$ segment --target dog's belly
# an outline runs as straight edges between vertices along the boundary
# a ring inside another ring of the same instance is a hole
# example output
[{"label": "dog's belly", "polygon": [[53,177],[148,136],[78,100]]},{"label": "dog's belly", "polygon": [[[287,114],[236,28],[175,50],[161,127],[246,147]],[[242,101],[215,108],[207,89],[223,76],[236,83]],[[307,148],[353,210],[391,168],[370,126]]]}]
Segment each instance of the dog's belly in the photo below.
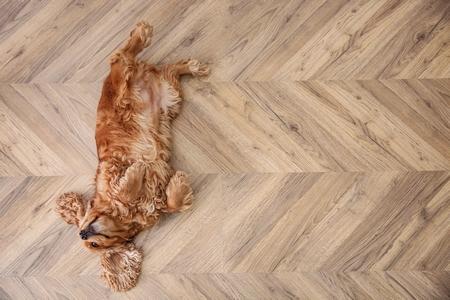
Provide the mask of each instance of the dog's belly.
[{"label": "dog's belly", "polygon": [[160,82],[154,81],[147,85],[143,82],[139,82],[134,89],[134,93],[137,101],[140,101],[140,109],[137,113],[134,119],[135,122],[139,128],[138,133],[130,148],[130,158],[134,160],[140,159],[149,160],[153,160],[156,155],[157,148],[155,144],[155,136],[160,134],[159,129],[161,118],[161,114],[166,114],[172,106],[177,104],[181,100],[178,92],[165,80],[158,81]]},{"label": "dog's belly", "polygon": [[155,129],[154,127],[157,122],[157,113],[154,106],[150,102],[151,96],[149,92],[145,89],[141,89],[138,93],[140,102],[141,100],[143,105],[141,110],[137,112],[133,119],[138,128],[137,133],[131,142],[129,155],[131,160],[152,160],[155,156],[156,152],[154,139]]}]

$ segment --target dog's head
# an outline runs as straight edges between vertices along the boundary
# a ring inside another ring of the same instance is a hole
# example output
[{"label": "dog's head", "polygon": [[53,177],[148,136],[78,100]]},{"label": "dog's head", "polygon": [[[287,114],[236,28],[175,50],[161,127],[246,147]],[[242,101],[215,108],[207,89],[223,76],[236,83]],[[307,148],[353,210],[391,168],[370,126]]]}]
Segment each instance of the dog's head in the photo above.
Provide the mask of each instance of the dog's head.
[{"label": "dog's head", "polygon": [[93,252],[97,252],[109,249],[109,248],[122,246],[124,244],[130,242],[139,231],[139,224],[129,222],[125,222],[118,217],[114,217],[96,208],[89,205],[85,215],[79,225],[79,236],[84,242],[85,247]]},{"label": "dog's head", "polygon": [[65,193],[57,201],[57,206],[56,210],[67,223],[77,225],[80,230],[79,234],[85,247],[90,250],[101,255],[102,277],[114,291],[125,291],[135,286],[139,275],[142,261],[142,253],[134,244],[132,240],[139,230],[139,225],[135,223],[127,223],[122,221],[118,218],[113,217],[95,207],[95,200],[86,205],[82,195],[74,193]]}]

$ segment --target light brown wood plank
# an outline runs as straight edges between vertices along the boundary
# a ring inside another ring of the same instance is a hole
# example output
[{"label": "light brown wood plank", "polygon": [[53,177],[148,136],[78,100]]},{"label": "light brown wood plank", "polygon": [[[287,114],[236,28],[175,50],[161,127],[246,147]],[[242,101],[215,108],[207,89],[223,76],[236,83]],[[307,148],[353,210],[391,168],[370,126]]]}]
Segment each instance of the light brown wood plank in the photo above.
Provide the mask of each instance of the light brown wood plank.
[{"label": "light brown wood plank", "polygon": [[197,1],[193,0],[148,2],[139,0],[123,2],[117,1],[70,2],[66,1],[32,2],[20,5],[12,1],[4,3],[4,9],[10,16],[0,20],[0,52],[5,53],[0,59],[0,82],[86,82],[99,81],[107,72],[105,60],[127,35],[129,30],[138,19],[150,20],[155,27],[154,44],[142,54],[144,58],[157,62],[169,62],[189,56],[194,56],[215,66],[209,80],[259,80],[284,79],[299,80],[314,79],[437,78],[448,78],[450,70],[448,63],[449,2],[444,0],[384,1],[260,1]]},{"label": "light brown wood plank", "polygon": [[[225,251],[226,269],[235,272],[319,271],[324,270],[342,271],[403,269],[408,270],[446,270],[450,244],[448,240],[449,188],[449,172],[434,172],[404,173],[392,172],[367,174],[357,173],[293,174],[285,176],[266,174],[231,177],[226,181],[225,195],[228,204],[227,213],[231,215],[225,222],[224,228],[227,239]],[[418,246],[412,251],[411,245]],[[428,232],[433,232],[432,238]],[[418,248],[423,251],[417,253]]]},{"label": "light brown wood plank", "polygon": [[89,276],[67,277],[54,278],[50,277],[30,277],[22,278],[12,277],[0,280],[0,292],[3,299],[27,299],[46,298],[55,299],[63,297],[74,299],[97,297],[112,299],[142,299],[150,296],[154,299],[176,299],[180,298],[213,299],[300,299],[308,298],[321,299],[377,299],[378,297],[396,299],[445,299],[449,291],[448,284],[449,276],[447,272],[432,273],[426,272],[390,272],[375,271],[367,272],[332,273],[323,272],[303,273],[257,274],[194,274],[190,275],[182,274],[160,274],[144,275],[141,280],[141,284],[129,292],[117,294],[106,289],[96,277]]},{"label": "light brown wood plank", "polygon": [[[450,134],[448,120],[450,116],[449,94],[443,87],[448,86],[448,80],[437,82],[432,80],[351,81],[284,83],[210,83],[186,80],[184,84],[186,101],[182,114],[175,124],[174,133],[174,162],[177,167],[197,173],[234,172],[277,172],[401,170],[448,170],[450,166]],[[95,111],[100,84],[55,84],[11,85],[1,84],[0,89],[0,101],[3,121],[0,125],[3,158],[0,173],[6,176],[17,175],[45,175],[92,174],[96,162],[94,140]]]}]

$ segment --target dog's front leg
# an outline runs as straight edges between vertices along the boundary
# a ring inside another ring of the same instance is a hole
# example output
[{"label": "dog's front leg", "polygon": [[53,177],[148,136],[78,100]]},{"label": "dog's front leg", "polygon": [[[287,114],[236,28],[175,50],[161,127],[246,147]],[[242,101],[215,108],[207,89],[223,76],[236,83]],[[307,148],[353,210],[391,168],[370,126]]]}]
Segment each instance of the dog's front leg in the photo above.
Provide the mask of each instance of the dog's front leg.
[{"label": "dog's front leg", "polygon": [[137,161],[127,168],[124,175],[120,178],[118,182],[113,188],[118,199],[123,203],[133,201],[137,199],[141,192],[145,176],[146,168],[145,164],[143,162]]},{"label": "dog's front leg", "polygon": [[193,192],[189,182],[186,174],[181,171],[177,171],[171,178],[168,185],[166,189],[167,203],[167,212],[171,213],[176,212],[180,212],[188,209],[191,207],[193,199]]}]

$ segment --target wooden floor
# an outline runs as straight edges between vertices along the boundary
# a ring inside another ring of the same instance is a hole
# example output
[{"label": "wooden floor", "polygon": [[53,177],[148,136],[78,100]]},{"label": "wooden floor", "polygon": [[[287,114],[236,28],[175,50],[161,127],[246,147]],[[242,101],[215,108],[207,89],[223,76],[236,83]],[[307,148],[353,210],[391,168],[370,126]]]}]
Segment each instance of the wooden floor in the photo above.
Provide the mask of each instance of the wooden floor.
[{"label": "wooden floor", "polygon": [[[0,11],[0,299],[85,299],[89,298],[184,299],[449,299],[450,289],[450,0],[377,0],[213,1],[205,0],[105,1],[1,1]],[[138,20],[147,20],[155,26],[153,44],[141,55],[146,60],[165,63],[192,56],[210,64],[213,74],[202,80],[186,78],[183,83],[186,101],[180,118],[175,123],[174,165],[191,174],[197,201],[188,213],[168,217],[153,229],[140,234],[137,242],[144,250],[143,274],[136,288],[124,294],[113,294],[99,279],[98,257],[82,249],[75,228],[67,227],[53,211],[55,197],[65,191],[87,191],[97,162],[94,140],[95,112],[102,81],[108,70],[107,58],[122,42]]]}]

